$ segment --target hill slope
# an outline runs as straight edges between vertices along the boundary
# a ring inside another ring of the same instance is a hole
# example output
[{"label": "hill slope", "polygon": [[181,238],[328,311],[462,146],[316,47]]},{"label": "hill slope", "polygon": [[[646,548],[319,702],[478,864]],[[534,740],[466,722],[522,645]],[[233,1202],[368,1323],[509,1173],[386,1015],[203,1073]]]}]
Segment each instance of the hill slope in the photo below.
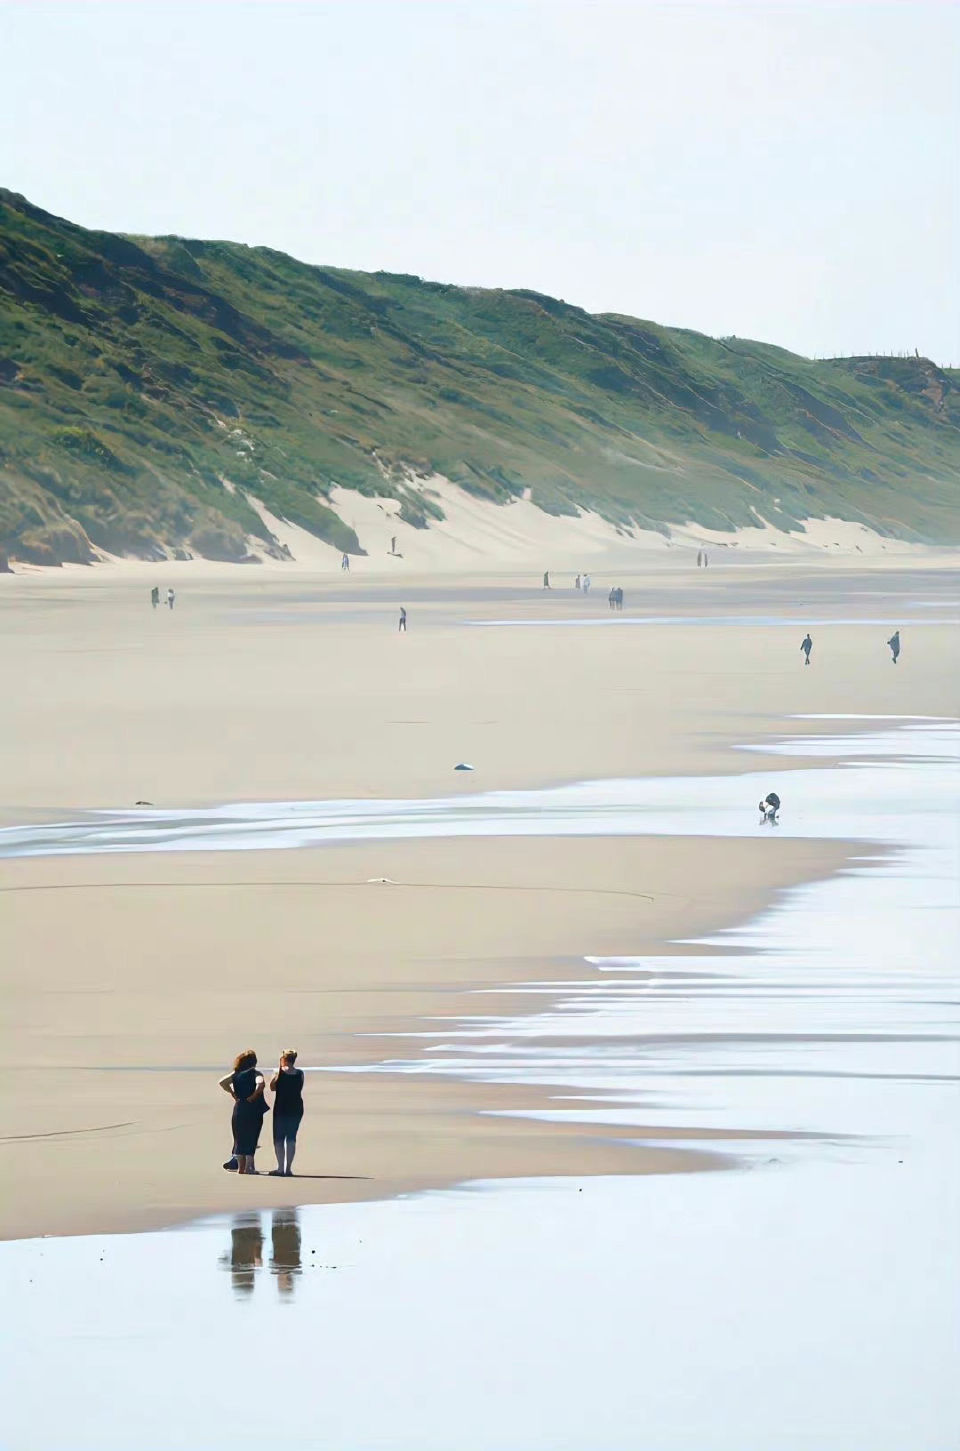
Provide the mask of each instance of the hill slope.
[{"label": "hill slope", "polygon": [[90,559],[93,549],[151,557],[177,550],[233,560],[246,556],[251,535],[268,554],[279,547],[248,497],[342,549],[360,546],[327,502],[332,485],[399,498],[408,521],[424,525],[436,504],[408,484],[412,475],[442,474],[470,491],[503,501],[523,492],[552,514],[592,508],[617,524],[660,528],[693,520],[723,530],[765,519],[785,529],[810,516],[837,515],[904,538],[960,543],[960,396],[955,377],[923,359],[857,358],[812,363],[769,345],[711,338],[617,315],[598,316],[532,292],[461,288],[404,276],[308,266],[269,249],[174,238],[137,239],[81,229],[0,189],[0,550],[40,562]]}]

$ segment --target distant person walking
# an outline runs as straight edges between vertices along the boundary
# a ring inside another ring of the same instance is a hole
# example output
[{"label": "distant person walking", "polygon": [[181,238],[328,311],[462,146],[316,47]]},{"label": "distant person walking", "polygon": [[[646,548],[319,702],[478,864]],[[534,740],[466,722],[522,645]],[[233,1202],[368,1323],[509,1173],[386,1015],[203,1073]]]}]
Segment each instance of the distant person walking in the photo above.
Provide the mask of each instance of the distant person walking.
[{"label": "distant person walking", "polygon": [[608,595],[608,603],[610,610],[614,610],[616,607],[616,589],[612,586]]},{"label": "distant person walking", "polygon": [[391,537],[391,549],[390,551],[391,555],[396,555],[396,536]]},{"label": "distant person walking", "polygon": [[589,593],[592,583],[591,577],[587,574],[583,576],[582,588],[585,595]]},{"label": "distant person walking", "polygon": [[577,574],[575,581],[575,589],[579,591],[581,588],[581,575]]},{"label": "distant person walking", "polygon": [[808,631],[803,641],[800,648],[805,657],[805,665],[809,666],[813,643],[812,639]]},{"label": "distant person walking", "polygon": [[304,1110],[302,1093],[304,1081],[304,1072],[296,1068],[297,1051],[287,1049],[281,1055],[277,1071],[270,1081],[270,1089],[274,1093],[273,1114],[273,1131],[274,1147],[277,1159],[277,1169],[269,1172],[276,1176],[291,1176],[297,1137]]},{"label": "distant person walking", "polygon": [[708,554],[705,548],[703,551],[703,567],[706,568],[710,565],[709,564]]},{"label": "distant person walking", "polygon": [[703,551],[698,549],[697,558],[697,566],[698,568],[702,567],[703,561]]},{"label": "distant person walking", "polygon": [[624,599],[624,592],[622,587],[617,587],[615,594],[616,609],[622,612]]},{"label": "distant person walking", "polygon": [[171,586],[167,591],[166,601],[168,608],[172,611],[174,608],[176,598],[174,589]]},{"label": "distant person walking", "polygon": [[233,1071],[219,1080],[219,1086],[234,1099],[232,1118],[234,1153],[240,1174],[256,1173],[254,1160],[264,1117],[269,1108],[264,1097],[265,1082],[262,1075],[257,1069],[257,1054],[250,1048],[239,1054],[235,1060]]},{"label": "distant person walking", "polygon": [[892,662],[896,664],[899,656],[901,647],[900,642],[899,630],[897,630],[891,638],[887,642],[892,654]]},{"label": "distant person walking", "polygon": [[549,577],[549,572],[545,570],[543,577],[543,589],[550,589],[551,587]]},{"label": "distant person walking", "polygon": [[407,633],[407,613],[404,607],[400,607],[398,628],[398,632]]},{"label": "distant person walking", "polygon": [[345,552],[343,552],[341,562],[341,570],[344,572],[350,572],[350,562],[349,555]]},{"label": "distant person walking", "polygon": [[160,600],[160,592],[159,587],[154,586],[151,591],[151,604],[153,609],[155,609],[159,606]]}]

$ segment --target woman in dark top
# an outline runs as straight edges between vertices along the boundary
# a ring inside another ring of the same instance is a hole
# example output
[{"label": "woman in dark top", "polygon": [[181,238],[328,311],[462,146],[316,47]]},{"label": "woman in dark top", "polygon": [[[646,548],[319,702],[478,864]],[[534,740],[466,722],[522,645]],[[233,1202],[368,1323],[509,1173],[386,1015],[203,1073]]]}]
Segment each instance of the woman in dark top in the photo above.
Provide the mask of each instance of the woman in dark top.
[{"label": "woman in dark top", "polygon": [[232,1123],[234,1139],[234,1154],[238,1162],[238,1173],[256,1174],[254,1159],[264,1118],[269,1109],[264,1097],[265,1080],[257,1068],[257,1054],[252,1050],[246,1050],[236,1057],[233,1071],[219,1081],[219,1086],[231,1095],[234,1100]]},{"label": "woman in dark top", "polygon": [[281,1056],[277,1071],[271,1080],[270,1086],[275,1095],[274,1104],[274,1144],[278,1168],[269,1172],[277,1176],[291,1176],[296,1146],[297,1134],[304,1111],[302,1093],[304,1078],[304,1072],[296,1068],[297,1051],[287,1049]]}]

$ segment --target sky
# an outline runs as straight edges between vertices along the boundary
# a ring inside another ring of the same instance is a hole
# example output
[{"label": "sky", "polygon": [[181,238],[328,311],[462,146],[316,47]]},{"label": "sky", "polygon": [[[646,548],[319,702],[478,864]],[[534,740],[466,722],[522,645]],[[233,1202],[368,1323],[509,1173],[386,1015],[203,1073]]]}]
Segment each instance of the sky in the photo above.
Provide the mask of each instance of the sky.
[{"label": "sky", "polygon": [[3,123],[0,127],[0,183],[87,227],[224,239],[281,249],[306,261],[367,270],[385,269],[468,285],[533,288],[595,311],[615,311],[710,333],[762,339],[810,356],[917,350],[943,364],[960,364],[960,5],[946,3],[617,4],[367,0],[155,3],[151,0],[0,0]]}]

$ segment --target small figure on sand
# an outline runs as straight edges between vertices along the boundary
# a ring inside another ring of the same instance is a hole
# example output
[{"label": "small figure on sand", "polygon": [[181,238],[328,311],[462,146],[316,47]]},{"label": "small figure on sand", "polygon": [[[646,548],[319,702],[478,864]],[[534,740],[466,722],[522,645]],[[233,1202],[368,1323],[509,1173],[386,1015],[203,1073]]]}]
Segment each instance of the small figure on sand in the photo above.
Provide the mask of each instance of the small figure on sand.
[{"label": "small figure on sand", "polygon": [[407,633],[407,613],[405,607],[400,607],[398,627],[398,632]]},{"label": "small figure on sand", "polygon": [[296,1067],[297,1052],[289,1048],[281,1054],[277,1070],[270,1082],[270,1089],[274,1093],[273,1114],[273,1131],[274,1147],[277,1159],[277,1169],[269,1172],[275,1176],[291,1176],[296,1147],[297,1135],[304,1110],[302,1093],[304,1081],[304,1072]]},{"label": "small figure on sand", "polygon": [[391,537],[391,547],[390,551],[391,555],[396,555],[397,551],[396,546],[396,536]]},{"label": "small figure on sand", "polygon": [[159,606],[160,600],[160,590],[158,586],[154,586],[151,591],[151,604],[153,609],[155,609]]},{"label": "small figure on sand", "polygon": [[575,588],[578,592],[581,588],[581,575],[577,574],[575,581]]},{"label": "small figure on sand", "polygon": [[610,610],[614,610],[616,607],[616,591],[615,587],[611,587],[608,596],[608,603]]},{"label": "small figure on sand", "polygon": [[897,663],[901,648],[899,630],[897,630],[887,642],[892,654],[892,663]]},{"label": "small figure on sand", "polygon": [[708,553],[706,549],[702,550],[703,562],[703,567],[707,568],[709,565]]},{"label": "small figure on sand", "polygon": [[543,589],[550,589],[551,587],[549,577],[549,571],[545,571],[543,577]]},{"label": "small figure on sand", "polygon": [[588,594],[590,590],[592,582],[591,578],[588,573],[583,576],[582,587],[584,594]]},{"label": "small figure on sand", "polygon": [[770,792],[759,804],[761,824],[769,824],[773,825],[778,823],[778,816],[781,804],[779,796],[774,792]]},{"label": "small figure on sand", "polygon": [[237,1056],[232,1072],[219,1079],[219,1086],[233,1098],[234,1106],[232,1113],[233,1155],[223,1166],[230,1171],[235,1165],[240,1174],[256,1174],[255,1157],[264,1116],[270,1110],[264,1096],[265,1080],[257,1068],[257,1056],[254,1050],[246,1049]]},{"label": "small figure on sand", "polygon": [[702,549],[698,550],[697,557],[697,567],[701,568],[703,564],[703,553]]},{"label": "small figure on sand", "polygon": [[803,640],[800,648],[805,657],[805,664],[810,665],[810,657],[813,646],[812,638],[808,632]]},{"label": "small figure on sand", "polygon": [[171,612],[174,608],[175,602],[175,591],[171,586],[167,591],[166,600],[167,605]]},{"label": "small figure on sand", "polygon": [[622,587],[617,587],[615,591],[615,607],[617,611],[622,611],[624,600],[624,592]]},{"label": "small figure on sand", "polygon": [[348,553],[343,552],[341,560],[341,570],[344,572],[350,572],[350,561]]}]

